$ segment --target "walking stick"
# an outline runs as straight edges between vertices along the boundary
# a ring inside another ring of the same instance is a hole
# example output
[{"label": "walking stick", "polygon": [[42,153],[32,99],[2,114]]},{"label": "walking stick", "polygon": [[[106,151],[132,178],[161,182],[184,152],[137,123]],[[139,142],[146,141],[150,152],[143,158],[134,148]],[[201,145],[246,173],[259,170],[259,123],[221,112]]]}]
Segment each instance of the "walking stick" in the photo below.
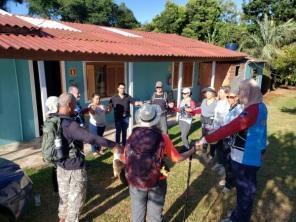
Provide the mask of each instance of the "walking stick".
[{"label": "walking stick", "polygon": [[[188,169],[187,182],[186,189],[185,204],[183,214],[183,222],[187,221],[186,220],[186,214],[187,206],[189,191],[189,186],[190,180],[191,170],[192,156],[193,156],[192,154],[189,158],[189,165]],[[190,148],[191,147],[195,145],[195,144],[194,140],[193,142],[192,140]]]}]

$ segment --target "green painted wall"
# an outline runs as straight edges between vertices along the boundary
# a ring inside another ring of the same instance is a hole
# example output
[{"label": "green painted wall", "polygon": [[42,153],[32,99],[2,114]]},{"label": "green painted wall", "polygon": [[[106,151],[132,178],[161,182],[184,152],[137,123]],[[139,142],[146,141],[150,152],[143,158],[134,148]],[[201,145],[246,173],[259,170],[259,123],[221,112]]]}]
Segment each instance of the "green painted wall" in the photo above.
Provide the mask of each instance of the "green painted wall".
[{"label": "green painted wall", "polygon": [[0,77],[1,75],[0,87],[0,145],[18,141],[27,140],[31,139],[35,137],[34,124],[32,105],[31,92],[29,71],[28,67],[28,63],[26,60],[0,59]]},{"label": "green painted wall", "polygon": [[[164,90],[171,90],[171,86],[168,83],[168,79],[171,75],[171,70],[172,62],[141,62],[137,63],[134,63],[134,97],[138,99],[146,100],[150,99],[151,96],[154,90],[156,80],[157,81],[162,81],[164,85]],[[197,85],[198,73],[198,65],[199,64],[195,63],[195,72],[193,78],[193,83],[191,88],[192,92],[192,98],[197,101],[199,97],[199,86]],[[175,101],[177,98],[177,90],[173,90]]]},{"label": "green painted wall", "polygon": [[257,73],[256,80],[259,86],[261,87],[262,81],[263,72],[264,68],[264,63],[262,62],[251,62],[247,64],[246,69],[246,73],[245,77],[246,79],[250,79],[252,74],[253,69],[256,69],[257,71]]},{"label": "green painted wall", "polygon": [[23,139],[25,140],[29,140],[35,137],[35,129],[34,122],[33,107],[32,100],[31,87],[29,70],[28,61],[26,60],[15,60],[16,68],[18,79],[18,85],[20,98],[21,116],[23,132]]},{"label": "green painted wall", "polygon": [[134,96],[136,99],[145,100],[149,100],[154,91],[154,89],[156,81],[162,81],[164,85],[164,89],[166,90],[170,90],[171,88],[168,84],[168,79],[171,75],[171,62],[137,62],[135,63],[134,64]]},{"label": "green painted wall", "polygon": [[[65,67],[66,83],[66,87],[68,90],[68,87],[74,84],[77,85],[80,90],[81,95],[80,102],[83,107],[86,104],[85,99],[84,88],[83,69],[83,63],[80,61],[65,61]],[[70,74],[70,70],[72,69],[76,69],[76,76],[71,76]]]}]

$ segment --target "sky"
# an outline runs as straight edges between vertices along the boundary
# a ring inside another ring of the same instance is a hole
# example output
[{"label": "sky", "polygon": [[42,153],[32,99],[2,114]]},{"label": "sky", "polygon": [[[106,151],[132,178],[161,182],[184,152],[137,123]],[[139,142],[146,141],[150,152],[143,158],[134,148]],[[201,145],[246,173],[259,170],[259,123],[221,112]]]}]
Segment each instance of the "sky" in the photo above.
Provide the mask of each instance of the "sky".
[{"label": "sky", "polygon": [[[128,8],[132,10],[137,20],[142,23],[149,22],[157,15],[160,14],[164,7],[166,0],[114,0],[114,2],[118,4],[122,2],[124,2]],[[28,13],[28,9],[26,4],[18,4],[13,2],[9,2],[8,7],[12,13],[19,14],[26,14]],[[172,0],[177,4],[182,5],[186,5],[187,0]],[[242,0],[233,0],[236,4],[239,10],[241,8]]]}]

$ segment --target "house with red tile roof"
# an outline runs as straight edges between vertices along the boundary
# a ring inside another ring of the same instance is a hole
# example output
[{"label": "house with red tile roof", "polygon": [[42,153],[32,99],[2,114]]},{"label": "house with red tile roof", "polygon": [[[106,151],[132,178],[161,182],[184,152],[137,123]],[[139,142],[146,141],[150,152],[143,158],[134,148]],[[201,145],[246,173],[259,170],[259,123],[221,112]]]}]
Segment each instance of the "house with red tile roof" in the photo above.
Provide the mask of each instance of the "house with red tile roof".
[{"label": "house with red tile roof", "polygon": [[[165,89],[173,92],[177,101],[181,101],[181,87],[188,87],[192,89],[194,99],[198,101],[201,88],[210,85],[218,89],[221,85],[229,85],[234,78],[245,78],[246,74],[247,54],[238,52],[174,34],[168,34],[130,30],[86,24],[65,22],[15,15],[0,10],[0,70],[1,74],[0,89],[0,144],[31,139],[40,135],[40,130],[44,120],[46,111],[45,102],[46,98],[53,95],[57,96],[66,91],[70,85],[77,85],[81,92],[81,105],[86,105],[94,92],[98,92],[101,96],[104,103],[108,103],[110,97],[116,93],[117,83],[125,82],[129,94],[140,100],[148,100],[154,91],[155,81],[163,81]],[[113,116],[108,114],[108,121],[112,121]]]}]

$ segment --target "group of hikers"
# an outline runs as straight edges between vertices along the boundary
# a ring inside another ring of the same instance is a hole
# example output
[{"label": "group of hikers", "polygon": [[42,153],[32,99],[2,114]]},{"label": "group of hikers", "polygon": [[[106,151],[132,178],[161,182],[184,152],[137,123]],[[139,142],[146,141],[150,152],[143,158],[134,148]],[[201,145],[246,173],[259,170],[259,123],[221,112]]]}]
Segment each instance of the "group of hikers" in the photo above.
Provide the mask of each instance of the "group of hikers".
[{"label": "group of hikers", "polygon": [[[63,93],[58,97],[48,97],[46,104],[48,108],[47,119],[44,124],[43,133],[42,151],[44,159],[54,164],[53,176],[56,191],[58,191],[60,199],[58,213],[60,222],[78,222],[80,213],[85,201],[87,176],[83,148],[84,143],[91,144],[92,152],[95,157],[104,154],[104,148],[115,148],[121,150],[120,159],[124,165],[124,174],[128,183],[131,200],[131,221],[136,222],[152,221],[159,222],[163,220],[162,214],[167,190],[167,171],[164,161],[165,156],[173,162],[180,162],[192,157],[199,149],[202,158],[205,162],[212,165],[212,169],[225,178],[218,182],[223,187],[222,192],[227,192],[236,187],[237,203],[229,218],[222,220],[224,222],[249,222],[256,191],[256,174],[261,165],[266,146],[266,130],[267,110],[262,100],[261,90],[254,79],[241,81],[238,87],[232,88],[225,86],[221,87],[217,93],[214,88],[206,87],[201,91],[204,98],[199,106],[193,101],[190,88],[182,88],[182,99],[177,107],[173,101],[164,90],[162,82],[156,82],[154,92],[148,104],[136,100],[125,92],[125,84],[119,83],[117,89],[118,93],[111,97],[108,106],[103,106],[100,102],[100,95],[95,93],[88,107],[84,108],[79,104],[80,94],[78,87],[70,86],[67,93]],[[177,150],[168,134],[167,117],[167,111],[178,113],[178,119],[183,147]],[[193,117],[199,113],[202,125],[202,137],[192,145],[187,139],[192,125]],[[114,110],[115,134],[115,142],[103,138],[106,122],[105,114]],[[131,104],[139,107],[135,114],[136,125],[133,129],[131,134],[127,139],[127,131],[131,115],[130,108]],[[87,112],[90,116],[87,130],[84,116]]]}]

